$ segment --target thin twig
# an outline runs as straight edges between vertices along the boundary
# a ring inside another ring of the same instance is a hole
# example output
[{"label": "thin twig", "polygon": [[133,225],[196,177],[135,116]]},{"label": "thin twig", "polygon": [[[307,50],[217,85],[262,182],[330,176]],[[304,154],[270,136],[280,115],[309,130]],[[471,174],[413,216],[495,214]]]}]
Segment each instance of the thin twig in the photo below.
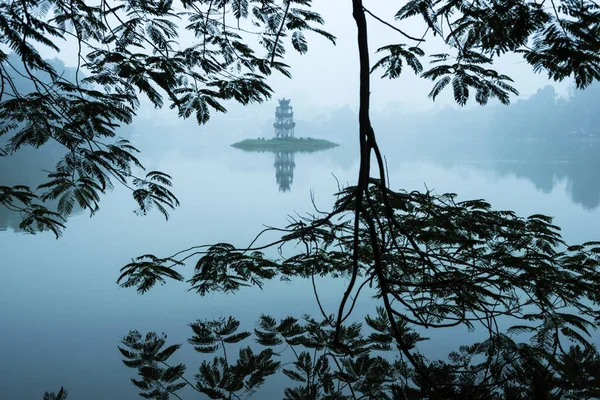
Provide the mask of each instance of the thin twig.
[{"label": "thin twig", "polygon": [[382,19],[377,16],[371,12],[363,6],[363,10],[370,15],[375,19],[394,30],[398,32],[407,38],[416,41],[421,42],[425,42],[424,38],[418,38],[410,35],[406,33],[400,29],[394,26]]},{"label": "thin twig", "polygon": [[287,0],[287,4],[284,13],[279,29],[275,38],[271,56],[271,64],[273,64],[277,49],[278,42],[282,32],[285,25],[285,21],[286,21],[289,10],[291,4],[291,0]]}]

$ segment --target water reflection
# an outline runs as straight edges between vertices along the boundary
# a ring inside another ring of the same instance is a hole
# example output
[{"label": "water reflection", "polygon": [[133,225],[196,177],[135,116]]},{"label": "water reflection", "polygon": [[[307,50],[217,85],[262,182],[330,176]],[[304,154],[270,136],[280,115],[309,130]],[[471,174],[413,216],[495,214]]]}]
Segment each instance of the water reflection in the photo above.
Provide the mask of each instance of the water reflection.
[{"label": "water reflection", "polygon": [[294,181],[294,169],[296,168],[295,157],[295,153],[311,153],[320,152],[326,150],[298,151],[279,151],[257,150],[238,149],[245,152],[252,153],[273,153],[274,157],[273,166],[275,170],[275,180],[280,192],[287,193],[285,192],[290,192]]},{"label": "water reflection", "polygon": [[503,176],[510,174],[527,179],[533,183],[537,189],[545,193],[550,193],[558,183],[566,181],[568,193],[573,202],[588,210],[596,209],[600,204],[600,180],[597,175],[600,168],[600,145],[597,141],[569,140],[555,142],[526,142],[508,147],[496,146],[497,160],[510,159],[512,162],[502,162],[496,161],[493,166],[499,175]]},{"label": "water reflection", "polygon": [[[136,398],[138,390],[129,380],[135,374],[123,365],[117,347],[119,338],[130,330],[166,332],[170,343],[184,343],[178,357],[192,370],[202,361],[186,342],[191,334],[188,324],[198,319],[211,319],[233,315],[240,319],[243,327],[252,328],[262,312],[281,319],[290,313],[320,315],[310,280],[290,283],[269,281],[262,292],[250,287],[233,296],[226,295],[200,298],[187,290],[187,284],[168,283],[141,297],[133,290],[119,289],[115,284],[119,268],[137,255],[149,253],[168,255],[188,245],[228,242],[241,246],[249,244],[263,225],[284,226],[291,211],[302,213],[314,210],[309,190],[314,190],[319,208],[329,210],[333,205],[332,193],[337,192],[334,176],[343,184],[355,182],[358,168],[357,151],[341,147],[324,153],[305,155],[291,154],[301,169],[289,181],[291,190],[283,196],[273,190],[255,190],[274,183],[273,163],[278,154],[239,153],[223,140],[222,151],[217,146],[185,147],[180,153],[163,146],[152,161],[154,167],[172,174],[182,206],[174,212],[168,223],[156,213],[140,219],[131,212],[131,196],[127,190],[117,187],[101,204],[102,214],[94,218],[75,218],[70,221],[64,237],[57,242],[51,235],[18,237],[10,232],[0,232],[4,258],[0,264],[5,266],[0,284],[0,318],[3,323],[0,370],[0,392],[9,400],[40,399],[42,391],[65,385],[74,398],[92,400]],[[418,156],[415,148],[385,146],[385,152],[394,189],[423,190],[423,182],[440,192],[455,191],[462,199],[484,198],[500,209],[514,209],[520,216],[539,212],[556,217],[569,244],[597,239],[598,208],[593,214],[574,204],[558,189],[547,195],[515,176],[515,169],[521,164],[525,173],[532,173],[526,164],[507,157],[504,162],[490,152],[476,151],[473,146],[465,146],[461,154],[458,141],[454,146],[439,146],[431,151],[427,159],[409,160]],[[448,351],[475,340],[474,333],[452,335],[442,331],[425,335],[433,339],[423,345],[423,353],[430,357],[444,357]],[[336,309],[348,281],[342,279],[316,281],[326,313]],[[366,295],[357,305],[356,316],[372,311],[370,300]],[[455,165],[468,170],[468,174],[439,164],[459,159],[470,162],[454,161]],[[497,167],[507,168],[507,179],[496,179]],[[278,393],[258,393],[257,398],[282,398]],[[181,271],[188,277],[193,264]],[[1,184],[7,170],[2,167]],[[239,304],[249,305],[240,312]]]},{"label": "water reflection", "polygon": [[[455,143],[413,143],[407,146],[407,150],[401,159],[405,161],[424,160],[441,166],[446,169],[469,167],[477,170],[488,171],[499,177],[514,177],[524,179],[532,183],[542,193],[549,194],[564,182],[568,195],[572,201],[586,210],[594,210],[600,206],[600,180],[597,175],[600,168],[600,139],[584,139],[570,140],[566,139],[551,141],[489,141],[467,141]],[[389,163],[394,163],[394,157],[388,157]]]},{"label": "water reflection", "polygon": [[294,152],[275,152],[275,158],[274,165],[276,172],[276,181],[279,186],[279,191],[283,192],[287,192],[291,190],[291,185],[293,182],[293,174],[295,166],[294,157]]}]

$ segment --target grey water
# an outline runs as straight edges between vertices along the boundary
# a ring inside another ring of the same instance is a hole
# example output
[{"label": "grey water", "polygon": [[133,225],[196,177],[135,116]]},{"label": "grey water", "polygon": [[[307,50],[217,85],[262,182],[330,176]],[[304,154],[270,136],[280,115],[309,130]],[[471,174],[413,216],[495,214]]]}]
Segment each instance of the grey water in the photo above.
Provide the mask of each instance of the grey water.
[{"label": "grey water", "polygon": [[[228,242],[238,246],[246,246],[264,226],[286,226],[290,214],[313,211],[311,192],[318,208],[328,209],[333,203],[338,181],[343,185],[355,183],[358,166],[356,146],[350,144],[328,151],[304,154],[282,155],[287,162],[283,178],[276,166],[278,154],[242,152],[229,147],[230,137],[208,142],[199,139],[180,146],[148,147],[148,167],[172,174],[181,207],[173,212],[168,223],[157,212],[141,218],[131,211],[136,207],[127,190],[119,188],[102,199],[100,211],[92,219],[83,211],[71,217],[63,237],[58,241],[50,234],[27,235],[17,231],[14,220],[0,219],[0,250],[2,254],[0,289],[0,398],[10,400],[41,399],[45,390],[56,391],[63,385],[74,399],[136,399],[138,391],[129,380],[136,373],[123,365],[117,348],[120,338],[132,330],[166,332],[170,343],[184,343],[191,333],[188,323],[201,319],[232,315],[241,320],[243,329],[251,329],[262,312],[278,317],[317,312],[310,282],[270,282],[261,290],[253,288],[231,295],[213,295],[202,297],[187,291],[185,283],[169,282],[140,297],[133,289],[121,289],[115,283],[121,267],[136,256],[149,253],[166,256],[194,245]],[[381,141],[393,188],[399,189],[458,193],[460,199],[486,199],[496,208],[513,210],[524,216],[539,213],[553,216],[569,243],[600,239],[600,191],[595,166],[600,150],[592,145],[576,145],[574,152],[538,158],[539,151],[517,154],[525,146],[515,146],[508,152],[451,142],[428,145],[398,138]],[[326,308],[333,312],[347,282],[342,280],[319,282],[319,290]],[[433,335],[425,349],[441,359],[465,338]],[[185,344],[173,360],[188,363],[189,378],[203,359]],[[181,270],[186,277],[191,276],[193,266],[192,262]]]}]

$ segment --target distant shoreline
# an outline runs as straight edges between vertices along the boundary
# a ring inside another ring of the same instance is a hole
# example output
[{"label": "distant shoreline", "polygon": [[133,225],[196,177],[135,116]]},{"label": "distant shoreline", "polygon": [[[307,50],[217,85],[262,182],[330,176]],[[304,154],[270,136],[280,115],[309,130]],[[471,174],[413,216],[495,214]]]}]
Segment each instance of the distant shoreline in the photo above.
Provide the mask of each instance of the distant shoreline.
[{"label": "distant shoreline", "polygon": [[313,151],[329,149],[340,145],[323,139],[305,138],[287,138],[285,139],[246,139],[231,145],[232,147],[244,150],[257,151]]}]

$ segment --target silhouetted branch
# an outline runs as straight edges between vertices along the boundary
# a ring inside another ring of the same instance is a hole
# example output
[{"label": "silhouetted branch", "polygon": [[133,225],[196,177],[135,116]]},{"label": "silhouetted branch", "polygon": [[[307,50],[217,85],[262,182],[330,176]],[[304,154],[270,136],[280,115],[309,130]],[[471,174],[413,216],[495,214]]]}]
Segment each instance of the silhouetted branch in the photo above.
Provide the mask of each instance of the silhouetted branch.
[{"label": "silhouetted branch", "polygon": [[398,32],[407,38],[412,40],[415,41],[421,42],[425,42],[424,38],[423,37],[419,39],[419,38],[412,36],[406,33],[400,29],[394,26],[380,18],[374,14],[364,7],[363,6],[363,10],[377,20],[385,25]]},{"label": "silhouetted branch", "polygon": [[271,55],[271,64],[273,64],[277,49],[277,46],[282,32],[284,27],[291,3],[291,2],[292,1],[288,0],[286,2],[286,6],[279,29],[275,38],[275,39]]}]

